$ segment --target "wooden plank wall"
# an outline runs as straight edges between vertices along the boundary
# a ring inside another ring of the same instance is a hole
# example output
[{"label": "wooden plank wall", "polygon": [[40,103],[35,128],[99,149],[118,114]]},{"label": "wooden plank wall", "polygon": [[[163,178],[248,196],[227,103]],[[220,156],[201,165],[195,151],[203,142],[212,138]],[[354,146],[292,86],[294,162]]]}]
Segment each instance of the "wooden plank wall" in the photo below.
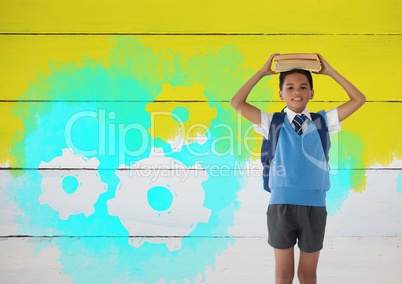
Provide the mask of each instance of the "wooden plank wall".
[{"label": "wooden plank wall", "polygon": [[[341,133],[333,137],[331,154],[332,188],[328,196],[328,211],[335,225],[329,225],[328,234],[333,237],[356,236],[371,237],[402,236],[401,205],[402,201],[401,138],[398,123],[401,119],[401,97],[399,93],[402,59],[402,6],[400,1],[222,1],[72,1],[27,0],[23,1],[0,1],[0,164],[2,264],[1,282],[46,282],[41,276],[50,272],[53,281],[70,283],[191,283],[196,282],[221,283],[217,274],[228,275],[242,283],[266,283],[265,275],[253,270],[257,263],[272,267],[272,263],[254,257],[262,250],[267,253],[265,221],[265,211],[270,196],[261,189],[259,154],[261,138],[229,105],[230,98],[264,63],[272,52],[320,52],[331,65],[363,91],[367,97],[367,104],[343,124]],[[308,108],[312,111],[334,108],[348,98],[335,82],[322,75],[314,75],[315,97]],[[279,111],[283,106],[278,97],[277,77],[263,79],[249,98],[254,104],[269,111]],[[233,262],[239,270],[215,271],[218,260]],[[386,219],[379,230],[370,230],[371,223]],[[366,211],[374,205],[393,210]],[[238,251],[242,259],[233,260],[233,251]]]}]

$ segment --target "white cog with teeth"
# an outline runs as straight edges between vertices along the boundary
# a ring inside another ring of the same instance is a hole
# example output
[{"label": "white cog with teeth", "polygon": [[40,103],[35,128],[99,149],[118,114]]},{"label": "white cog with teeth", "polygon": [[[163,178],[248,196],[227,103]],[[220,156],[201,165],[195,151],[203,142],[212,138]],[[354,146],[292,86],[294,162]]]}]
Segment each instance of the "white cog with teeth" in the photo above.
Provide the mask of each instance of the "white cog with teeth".
[{"label": "white cog with teeth", "polygon": [[[67,148],[62,150],[62,156],[56,157],[49,162],[41,162],[39,172],[43,176],[41,186],[43,194],[39,198],[40,204],[47,204],[52,208],[58,212],[61,219],[66,220],[72,215],[81,214],[88,216],[94,213],[94,205],[98,199],[101,193],[106,192],[107,186],[100,178],[97,168],[100,165],[98,159],[94,158],[88,159],[80,155],[74,154],[72,150]],[[76,189],[71,193],[66,192],[63,188],[63,180],[68,177],[73,177],[76,181]]]},{"label": "white cog with teeth", "polygon": [[[120,180],[116,193],[116,197],[108,201],[108,211],[110,215],[117,216],[133,238],[129,238],[129,243],[136,248],[140,247],[145,242],[157,244],[164,243],[170,251],[180,250],[182,244],[182,238],[190,234],[195,228],[199,222],[207,223],[210,217],[211,210],[203,206],[205,194],[201,183],[206,180],[206,172],[197,170],[202,169],[198,165],[188,168],[177,160],[166,157],[161,153],[157,153],[134,164],[130,168],[122,164],[116,172]],[[149,191],[155,188],[162,188],[170,193],[172,198],[171,204],[164,208],[155,208],[151,206],[149,198]]]}]

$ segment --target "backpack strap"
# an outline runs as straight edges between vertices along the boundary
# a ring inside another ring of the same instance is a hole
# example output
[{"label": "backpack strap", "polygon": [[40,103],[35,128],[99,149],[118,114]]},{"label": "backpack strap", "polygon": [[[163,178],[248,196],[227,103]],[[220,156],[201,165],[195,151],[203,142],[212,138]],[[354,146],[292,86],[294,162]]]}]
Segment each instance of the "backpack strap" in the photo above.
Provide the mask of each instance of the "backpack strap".
[{"label": "backpack strap", "polygon": [[261,162],[263,166],[263,173],[264,189],[270,192],[268,184],[269,182],[268,178],[269,174],[269,167],[275,153],[278,139],[279,135],[286,113],[284,112],[275,112],[271,120],[268,136],[267,140],[264,136],[261,151]]},{"label": "backpack strap", "polygon": [[279,135],[286,113],[284,112],[275,112],[271,120],[269,131],[268,138],[263,137],[263,142],[261,152],[261,162],[263,163],[273,158],[276,148]]},{"label": "backpack strap", "polygon": [[331,146],[329,133],[327,125],[325,120],[323,116],[319,113],[310,113],[311,115],[312,120],[315,124],[316,127],[319,134],[322,145],[327,161],[329,160],[329,152],[330,146]]}]

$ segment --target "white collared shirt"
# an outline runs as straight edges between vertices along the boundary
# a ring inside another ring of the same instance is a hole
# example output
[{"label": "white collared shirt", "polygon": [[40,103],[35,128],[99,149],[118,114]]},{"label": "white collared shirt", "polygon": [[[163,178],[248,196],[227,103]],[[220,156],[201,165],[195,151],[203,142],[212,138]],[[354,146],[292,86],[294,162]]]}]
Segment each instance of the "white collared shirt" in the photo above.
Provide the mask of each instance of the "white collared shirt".
[{"label": "white collared shirt", "polygon": [[[327,120],[327,125],[330,135],[337,133],[341,130],[341,122],[339,122],[338,113],[337,107],[326,112]],[[272,119],[273,114],[268,113],[262,110],[261,111],[261,125],[254,124],[254,130],[258,133],[262,135],[266,138],[268,138],[269,130],[269,126]],[[293,127],[294,127],[292,122],[294,117],[298,114],[287,108],[285,108],[284,111],[287,115],[286,116]],[[311,115],[307,108],[306,108],[301,113],[306,115],[306,117],[311,120]],[[308,124],[307,118],[302,124],[302,130],[305,131]]]}]

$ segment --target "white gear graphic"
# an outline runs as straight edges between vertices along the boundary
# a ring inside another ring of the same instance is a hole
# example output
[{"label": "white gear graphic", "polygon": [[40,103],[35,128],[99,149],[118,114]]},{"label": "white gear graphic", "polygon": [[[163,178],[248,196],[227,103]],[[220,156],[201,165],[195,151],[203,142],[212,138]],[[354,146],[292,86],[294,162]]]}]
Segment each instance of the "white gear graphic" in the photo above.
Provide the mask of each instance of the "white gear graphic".
[{"label": "white gear graphic", "polygon": [[[140,247],[145,242],[157,244],[164,243],[170,251],[179,250],[182,246],[182,238],[190,234],[195,228],[199,222],[208,223],[210,216],[211,210],[203,206],[205,193],[201,183],[207,179],[206,171],[197,171],[203,169],[197,165],[188,168],[177,160],[163,156],[163,152],[154,153],[149,157],[137,162],[130,167],[122,164],[116,172],[120,180],[116,193],[116,197],[108,201],[108,211],[110,215],[117,216],[133,238],[129,238],[129,243],[136,248]],[[173,198],[170,207],[162,211],[152,208],[148,200],[148,191],[156,187],[161,187],[169,190]]]},{"label": "white gear graphic", "polygon": [[[41,162],[38,172],[43,176],[41,186],[43,194],[39,198],[40,204],[47,204],[52,208],[58,212],[61,219],[66,220],[72,215],[83,213],[87,217],[95,212],[94,205],[98,199],[101,193],[106,192],[108,185],[101,181],[97,168],[100,165],[98,159],[94,158],[88,159],[80,155],[74,154],[71,149],[66,148],[62,150],[62,156],[56,157],[49,162]],[[70,194],[63,190],[63,179],[71,176],[77,179],[78,187],[74,192]],[[51,169],[50,171],[43,169]]]}]

